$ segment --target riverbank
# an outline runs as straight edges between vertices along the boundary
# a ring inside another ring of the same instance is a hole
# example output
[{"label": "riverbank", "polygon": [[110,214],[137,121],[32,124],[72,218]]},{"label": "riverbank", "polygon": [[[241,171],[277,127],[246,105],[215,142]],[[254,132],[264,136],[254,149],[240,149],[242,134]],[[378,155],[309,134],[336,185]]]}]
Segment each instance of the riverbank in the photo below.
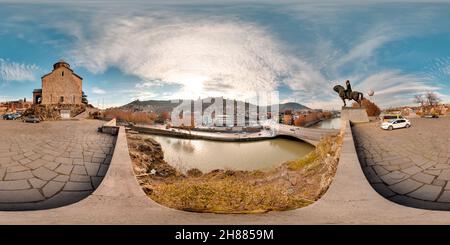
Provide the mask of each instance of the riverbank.
[{"label": "riverbank", "polygon": [[273,131],[265,130],[260,131],[251,133],[245,132],[240,133],[218,132],[214,132],[198,131],[183,129],[173,128],[167,129],[162,125],[153,125],[151,126],[139,125],[129,127],[134,131],[146,134],[166,136],[187,139],[197,139],[219,141],[229,142],[250,141],[254,141],[270,139],[276,137],[276,135]]},{"label": "riverbank", "polygon": [[217,141],[234,142],[257,141],[271,139],[279,137],[286,137],[295,138],[310,144],[316,146],[322,138],[331,135],[335,135],[339,133],[339,129],[308,128],[306,128],[280,124],[275,127],[268,130],[266,129],[259,132],[249,133],[245,132],[239,133],[206,132],[182,129],[167,128],[163,125],[153,125],[136,125],[129,127],[134,131],[145,134],[160,135],[188,139],[199,139]]},{"label": "riverbank", "polygon": [[204,174],[199,169],[190,169],[184,174],[164,161],[164,153],[160,144],[152,139],[133,134],[127,134],[130,155],[133,163],[133,168],[139,183],[150,198],[163,205],[180,210],[199,212],[226,213],[259,213],[274,210],[288,210],[307,206],[320,198],[326,191],[334,176],[339,158],[340,149],[343,135],[327,137],[318,144],[315,150],[302,159],[285,162],[275,169],[268,171],[250,171],[216,170]]},{"label": "riverbank", "polygon": [[322,120],[317,121],[305,127],[316,129],[340,129],[341,127],[341,118],[339,117],[335,117],[333,118]]},{"label": "riverbank", "polygon": [[[164,151],[164,157],[167,162],[184,173],[189,169],[196,168],[204,172],[209,172],[216,169],[251,170],[266,170],[278,166],[285,161],[297,159],[303,157],[313,150],[314,146],[293,138],[277,138],[257,141],[233,142],[225,142],[209,140],[195,139],[185,139],[165,136],[141,134],[142,139],[150,138],[158,142]],[[217,155],[217,149],[220,149],[220,156]]]}]

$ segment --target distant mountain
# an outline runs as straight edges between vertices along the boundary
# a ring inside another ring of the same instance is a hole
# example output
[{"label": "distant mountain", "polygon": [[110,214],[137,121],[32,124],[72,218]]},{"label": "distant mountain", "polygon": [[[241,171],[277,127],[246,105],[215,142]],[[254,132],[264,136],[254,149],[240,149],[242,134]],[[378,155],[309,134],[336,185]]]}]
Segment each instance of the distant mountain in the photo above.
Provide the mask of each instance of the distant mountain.
[{"label": "distant mountain", "polygon": [[279,111],[282,112],[286,110],[297,111],[304,109],[311,109],[301,104],[293,102],[289,102],[287,103],[279,104]]},{"label": "distant mountain", "polygon": [[[169,100],[150,100],[144,101],[136,100],[122,106],[118,108],[133,111],[138,111],[153,112],[160,113],[166,111],[170,112],[174,108],[180,104],[178,103],[173,103]],[[279,104],[279,111],[282,112],[286,110],[297,111],[304,109],[310,109],[302,104],[291,102],[287,103]],[[204,109],[211,104],[212,103],[204,103]],[[214,99],[211,100],[214,101]]]},{"label": "distant mountain", "polygon": [[158,114],[164,111],[168,111],[169,112],[173,110],[179,103],[173,103],[169,100],[150,100],[144,101],[136,100],[120,107],[119,108],[121,109],[133,111],[137,111],[154,112],[158,113]]}]

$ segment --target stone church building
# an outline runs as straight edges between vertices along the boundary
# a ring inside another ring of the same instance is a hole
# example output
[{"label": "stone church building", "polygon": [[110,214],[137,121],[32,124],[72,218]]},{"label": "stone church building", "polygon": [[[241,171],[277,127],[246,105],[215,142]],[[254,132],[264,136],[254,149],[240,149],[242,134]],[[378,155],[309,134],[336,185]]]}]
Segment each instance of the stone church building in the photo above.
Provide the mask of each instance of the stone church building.
[{"label": "stone church building", "polygon": [[72,105],[82,104],[82,80],[83,78],[78,75],[71,69],[69,64],[62,60],[61,60],[53,65],[53,71],[45,75],[41,78],[42,82],[42,89],[35,89],[33,92],[33,104],[42,104],[46,105],[51,104],[74,104]]}]

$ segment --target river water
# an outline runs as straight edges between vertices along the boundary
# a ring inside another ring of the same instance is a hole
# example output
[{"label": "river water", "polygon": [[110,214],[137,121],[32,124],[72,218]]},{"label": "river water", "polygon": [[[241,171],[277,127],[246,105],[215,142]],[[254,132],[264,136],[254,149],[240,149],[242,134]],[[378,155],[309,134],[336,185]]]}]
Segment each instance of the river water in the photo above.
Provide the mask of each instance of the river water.
[{"label": "river water", "polygon": [[318,123],[310,127],[312,128],[316,128],[333,129],[340,129],[341,123],[341,118],[333,118],[331,119],[330,119],[318,122]]},{"label": "river water", "polygon": [[312,151],[314,147],[306,143],[299,141],[281,138],[267,140],[247,142],[225,142],[202,140],[197,140],[183,139],[164,136],[151,135],[147,135],[161,144],[166,162],[184,172],[192,168],[197,168],[204,172],[208,172],[217,169],[248,170],[265,170],[279,165],[285,161],[299,159]]}]

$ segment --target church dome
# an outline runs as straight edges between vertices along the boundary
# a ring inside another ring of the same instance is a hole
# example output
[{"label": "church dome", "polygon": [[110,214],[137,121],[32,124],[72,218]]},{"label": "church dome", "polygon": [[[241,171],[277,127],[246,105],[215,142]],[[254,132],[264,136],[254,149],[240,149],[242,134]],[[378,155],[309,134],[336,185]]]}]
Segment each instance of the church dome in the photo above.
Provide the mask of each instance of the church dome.
[{"label": "church dome", "polygon": [[70,65],[66,62],[64,60],[60,60],[52,66],[54,67],[52,68],[56,69],[60,67],[65,67],[70,69]]}]

